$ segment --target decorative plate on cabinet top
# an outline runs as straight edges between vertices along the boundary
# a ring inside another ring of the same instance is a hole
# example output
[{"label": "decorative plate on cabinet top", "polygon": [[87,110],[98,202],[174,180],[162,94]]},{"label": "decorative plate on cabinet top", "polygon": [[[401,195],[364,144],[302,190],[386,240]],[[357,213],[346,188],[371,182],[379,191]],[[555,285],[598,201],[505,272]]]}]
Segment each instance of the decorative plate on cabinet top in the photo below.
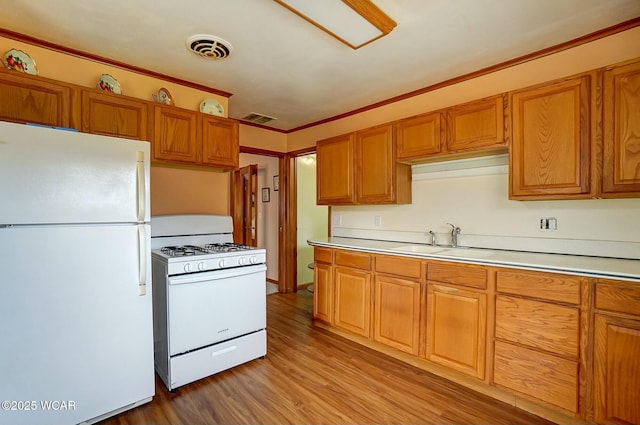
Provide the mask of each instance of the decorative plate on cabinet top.
[{"label": "decorative plate on cabinet top", "polygon": [[157,93],[152,95],[154,101],[168,105],[173,106],[174,106],[174,101],[171,95],[167,89],[165,88],[161,88]]},{"label": "decorative plate on cabinet top", "polygon": [[115,78],[108,74],[102,74],[102,75],[96,87],[101,90],[117,94],[121,94],[121,88],[119,82]]},{"label": "decorative plate on cabinet top", "polygon": [[224,116],[224,109],[222,105],[218,101],[214,99],[206,99],[201,102],[200,107],[200,112],[218,116]]},{"label": "decorative plate on cabinet top", "polygon": [[34,60],[26,53],[20,50],[15,49],[11,49],[5,53],[3,57],[3,62],[6,68],[33,75],[37,75],[38,71]]}]

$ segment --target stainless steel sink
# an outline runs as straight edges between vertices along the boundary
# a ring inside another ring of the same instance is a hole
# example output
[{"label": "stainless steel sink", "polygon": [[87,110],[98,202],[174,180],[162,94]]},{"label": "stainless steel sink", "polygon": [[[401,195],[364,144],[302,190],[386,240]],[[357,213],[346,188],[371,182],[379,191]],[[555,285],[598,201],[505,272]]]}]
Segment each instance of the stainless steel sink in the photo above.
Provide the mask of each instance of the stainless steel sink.
[{"label": "stainless steel sink", "polygon": [[401,246],[394,248],[391,250],[402,252],[413,253],[417,253],[432,254],[441,252],[445,250],[445,248],[436,246],[422,245],[417,244],[415,245],[407,245]]}]

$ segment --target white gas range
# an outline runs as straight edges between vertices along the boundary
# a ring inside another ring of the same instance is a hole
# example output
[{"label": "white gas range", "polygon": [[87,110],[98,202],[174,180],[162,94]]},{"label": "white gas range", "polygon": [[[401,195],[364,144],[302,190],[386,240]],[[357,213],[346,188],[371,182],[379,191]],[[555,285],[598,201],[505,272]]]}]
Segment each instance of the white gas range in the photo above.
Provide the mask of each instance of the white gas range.
[{"label": "white gas range", "polygon": [[266,250],[232,243],[233,224],[231,217],[214,215],[173,215],[151,217],[151,234],[154,316],[155,364],[157,372],[169,390],[266,355]]}]

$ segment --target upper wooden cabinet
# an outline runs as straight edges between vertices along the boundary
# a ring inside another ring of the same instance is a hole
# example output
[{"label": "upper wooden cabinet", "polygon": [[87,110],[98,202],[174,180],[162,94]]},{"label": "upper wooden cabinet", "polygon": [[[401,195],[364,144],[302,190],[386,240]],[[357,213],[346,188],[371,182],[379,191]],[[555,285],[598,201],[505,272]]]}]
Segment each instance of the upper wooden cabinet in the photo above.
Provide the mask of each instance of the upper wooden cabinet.
[{"label": "upper wooden cabinet", "polygon": [[383,125],[317,142],[316,150],[317,162],[317,203],[321,205],[372,204],[398,204],[411,202],[411,170],[409,165],[396,163],[393,125]]},{"label": "upper wooden cabinet", "polygon": [[354,141],[354,136],[352,133],[323,140],[318,142],[316,147],[317,201],[318,205],[347,204],[355,203],[355,187],[354,180],[355,176]]},{"label": "upper wooden cabinet", "polygon": [[506,143],[504,135],[505,96],[500,95],[459,105],[437,112],[433,112],[397,121],[395,125],[397,133],[398,159],[406,162],[415,163],[437,159],[442,155],[472,156],[506,151]]},{"label": "upper wooden cabinet", "polygon": [[603,169],[603,197],[640,197],[640,61],[626,65],[607,69],[604,74],[603,150],[604,154]]},{"label": "upper wooden cabinet", "polygon": [[48,126],[69,127],[76,127],[72,121],[72,100],[73,90],[71,85],[39,77],[35,77],[13,71],[0,71],[0,120],[24,123],[29,122]]},{"label": "upper wooden cabinet", "polygon": [[217,166],[232,169],[238,168],[239,163],[239,126],[237,121],[219,117],[202,115],[202,163],[208,165]]},{"label": "upper wooden cabinet", "polygon": [[512,108],[512,130],[509,163],[510,199],[563,199],[592,197],[591,171],[590,98],[590,75],[580,77],[517,91],[510,93],[510,104]]},{"label": "upper wooden cabinet", "polygon": [[198,164],[199,158],[198,133],[197,134],[198,116],[196,113],[178,108],[167,106],[156,105],[154,108],[154,118],[153,159],[194,164]]},{"label": "upper wooden cabinet", "polygon": [[133,98],[95,90],[83,89],[81,96],[82,105],[81,112],[81,131],[97,134],[141,140],[150,140],[149,121],[149,102]]},{"label": "upper wooden cabinet", "polygon": [[164,105],[154,105],[153,161],[161,162],[172,162],[193,165],[211,166],[224,169],[234,169],[238,167],[239,146],[237,121],[201,114],[201,113]]},{"label": "upper wooden cabinet", "polygon": [[397,134],[397,156],[399,160],[408,160],[424,158],[432,155],[439,154],[442,150],[443,129],[441,112],[435,112],[421,115],[398,121],[395,125]]}]

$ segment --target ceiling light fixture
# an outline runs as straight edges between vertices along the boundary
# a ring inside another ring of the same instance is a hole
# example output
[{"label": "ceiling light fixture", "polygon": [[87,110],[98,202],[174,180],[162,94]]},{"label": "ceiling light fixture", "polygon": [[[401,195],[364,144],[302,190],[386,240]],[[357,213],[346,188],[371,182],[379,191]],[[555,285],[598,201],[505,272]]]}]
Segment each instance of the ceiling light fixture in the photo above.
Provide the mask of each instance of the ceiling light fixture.
[{"label": "ceiling light fixture", "polygon": [[320,1],[298,0],[273,0],[276,2],[352,48],[357,49],[369,43],[390,33],[397,25],[394,21],[369,0],[324,0]]}]

